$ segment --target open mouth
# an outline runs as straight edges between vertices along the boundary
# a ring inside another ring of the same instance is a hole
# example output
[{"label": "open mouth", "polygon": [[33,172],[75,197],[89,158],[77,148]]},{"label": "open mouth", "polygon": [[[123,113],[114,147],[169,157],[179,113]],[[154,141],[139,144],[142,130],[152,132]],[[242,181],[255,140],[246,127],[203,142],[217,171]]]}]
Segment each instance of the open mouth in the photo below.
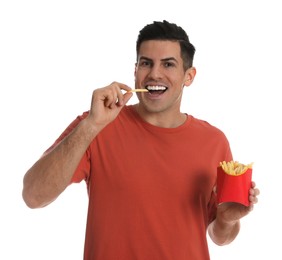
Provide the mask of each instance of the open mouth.
[{"label": "open mouth", "polygon": [[164,86],[158,86],[160,85],[155,86],[149,85],[145,87],[149,92],[151,94],[157,94],[155,95],[163,94],[168,88]]}]

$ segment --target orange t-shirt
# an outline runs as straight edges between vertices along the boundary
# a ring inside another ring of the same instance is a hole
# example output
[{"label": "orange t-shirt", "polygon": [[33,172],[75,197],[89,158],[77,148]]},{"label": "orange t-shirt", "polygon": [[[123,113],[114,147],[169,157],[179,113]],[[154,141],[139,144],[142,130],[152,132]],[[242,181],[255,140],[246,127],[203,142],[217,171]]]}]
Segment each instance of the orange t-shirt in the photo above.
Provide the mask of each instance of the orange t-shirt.
[{"label": "orange t-shirt", "polygon": [[[191,259],[208,260],[209,256],[206,234],[208,224],[215,218],[216,204],[212,189],[216,181],[216,170],[220,161],[230,161],[232,157],[228,141],[225,136],[220,130],[206,122],[189,115],[185,123],[177,128],[162,128],[151,125],[143,121],[131,106],[125,106],[114,121],[104,128],[93,141],[82,159],[73,177],[72,182],[79,182],[84,179],[87,183],[89,198],[89,204],[86,233],[84,259],[89,260],[183,260]],[[69,133],[87,114],[87,112],[77,118],[63,134],[60,139]]]}]

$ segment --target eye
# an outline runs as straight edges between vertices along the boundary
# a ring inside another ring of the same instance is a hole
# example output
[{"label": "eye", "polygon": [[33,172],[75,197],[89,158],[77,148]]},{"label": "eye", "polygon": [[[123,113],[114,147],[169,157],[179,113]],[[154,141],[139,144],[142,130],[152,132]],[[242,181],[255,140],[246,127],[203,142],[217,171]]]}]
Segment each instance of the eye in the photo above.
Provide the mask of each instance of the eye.
[{"label": "eye", "polygon": [[165,62],[164,65],[164,67],[168,67],[166,68],[170,67],[174,67],[176,65],[174,63],[170,62]]},{"label": "eye", "polygon": [[147,61],[141,61],[139,64],[140,67],[149,67],[153,64],[151,62]]}]

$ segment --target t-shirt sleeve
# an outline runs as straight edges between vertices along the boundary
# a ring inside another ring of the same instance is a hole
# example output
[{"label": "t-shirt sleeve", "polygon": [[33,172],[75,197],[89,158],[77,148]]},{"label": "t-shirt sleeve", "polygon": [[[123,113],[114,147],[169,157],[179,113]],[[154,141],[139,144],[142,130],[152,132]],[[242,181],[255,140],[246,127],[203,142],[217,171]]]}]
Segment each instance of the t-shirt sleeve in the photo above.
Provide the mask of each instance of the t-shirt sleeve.
[{"label": "t-shirt sleeve", "polygon": [[[89,149],[87,149],[82,158],[74,174],[71,180],[70,184],[73,183],[78,183],[84,180],[88,183],[88,180],[90,176],[90,162]],[[45,154],[49,152],[55,148],[60,142],[72,132],[83,119],[87,116],[88,112],[84,112],[84,113],[76,118],[62,133],[57,139],[44,153]]]}]

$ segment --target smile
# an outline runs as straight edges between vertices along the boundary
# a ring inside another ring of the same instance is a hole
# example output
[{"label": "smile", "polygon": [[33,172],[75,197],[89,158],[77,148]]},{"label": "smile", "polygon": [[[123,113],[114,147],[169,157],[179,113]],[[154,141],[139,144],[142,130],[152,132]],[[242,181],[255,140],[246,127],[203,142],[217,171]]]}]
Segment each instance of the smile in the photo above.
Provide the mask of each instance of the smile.
[{"label": "smile", "polygon": [[168,88],[164,86],[158,85],[152,86],[154,85],[149,85],[145,87],[149,92],[151,94],[161,94],[165,92]]}]

